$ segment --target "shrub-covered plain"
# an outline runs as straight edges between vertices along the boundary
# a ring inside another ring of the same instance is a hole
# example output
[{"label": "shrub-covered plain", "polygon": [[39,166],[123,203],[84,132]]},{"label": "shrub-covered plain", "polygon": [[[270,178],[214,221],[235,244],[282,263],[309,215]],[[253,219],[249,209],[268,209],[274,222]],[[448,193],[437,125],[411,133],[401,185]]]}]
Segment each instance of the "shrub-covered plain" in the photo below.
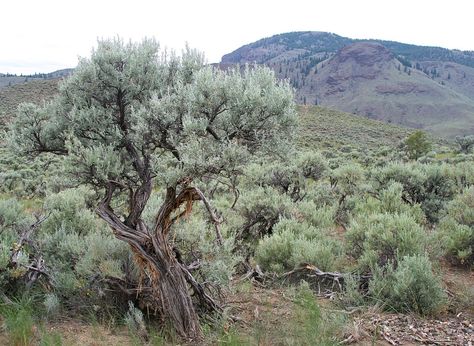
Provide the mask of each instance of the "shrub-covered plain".
[{"label": "shrub-covered plain", "polygon": [[[454,266],[462,270],[472,270],[474,257],[474,158],[467,139],[454,144],[444,143],[420,134],[410,138],[411,131],[316,107],[305,106],[298,109],[297,126],[290,140],[272,143],[267,147],[251,148],[257,135],[236,118],[231,120],[244,135],[236,145],[221,146],[205,139],[206,124],[202,118],[192,118],[191,113],[213,102],[202,95],[217,96],[225,84],[213,84],[214,72],[206,69],[199,72],[194,92],[170,95],[177,99],[154,99],[150,107],[161,112],[140,118],[146,107],[133,109],[133,126],[141,127],[164,118],[178,135],[185,131],[185,137],[198,134],[196,141],[178,143],[185,157],[183,163],[177,163],[172,152],[149,155],[156,168],[148,202],[141,212],[142,227],[151,229],[156,221],[156,212],[166,202],[169,183],[194,184],[208,198],[209,208],[204,204],[192,206],[189,200],[169,215],[173,224],[167,235],[172,255],[189,270],[205,291],[223,302],[240,276],[257,267],[270,277],[279,276],[305,265],[312,265],[325,272],[340,272],[346,274],[339,301],[346,305],[378,305],[390,311],[431,315],[450,308],[441,277],[441,266]],[[167,327],[146,308],[153,298],[142,284],[155,281],[135,251],[114,236],[114,231],[95,212],[103,190],[100,179],[121,178],[116,184],[137,183],[137,176],[125,166],[129,159],[108,153],[121,145],[117,138],[102,147],[63,138],[67,144],[63,149],[72,153],[72,158],[57,157],[49,154],[30,160],[7,147],[20,125],[9,118],[0,151],[0,313],[12,344],[28,344],[32,339],[32,325],[66,316],[90,316],[124,325],[142,341],[151,338],[153,327],[168,338]],[[329,328],[307,287],[302,287],[295,299],[298,314],[320,326],[321,336],[314,341],[332,345],[336,333]],[[196,108],[186,110],[185,128],[177,131],[170,119],[182,110],[172,102],[182,102],[185,95]],[[134,192],[122,187],[110,207],[119,214],[126,212]],[[250,77],[241,87],[251,99],[254,88],[270,89],[271,76],[265,75],[263,87]],[[28,113],[40,122],[46,115],[31,104],[18,108],[23,121],[28,121]],[[198,309],[200,319],[212,328],[223,325],[222,319]],[[97,179],[95,185],[79,186],[75,173]],[[260,94],[252,100],[262,112],[267,111]],[[56,130],[46,127],[38,135],[47,137]],[[216,222],[222,237],[222,244],[216,244]],[[309,326],[301,324],[298,331],[309,336]],[[220,134],[232,134],[223,121]],[[79,119],[85,115],[76,109],[72,114]],[[235,99],[234,107],[246,108]],[[205,154],[209,145],[213,155]],[[235,338],[228,333],[225,340]]]}]

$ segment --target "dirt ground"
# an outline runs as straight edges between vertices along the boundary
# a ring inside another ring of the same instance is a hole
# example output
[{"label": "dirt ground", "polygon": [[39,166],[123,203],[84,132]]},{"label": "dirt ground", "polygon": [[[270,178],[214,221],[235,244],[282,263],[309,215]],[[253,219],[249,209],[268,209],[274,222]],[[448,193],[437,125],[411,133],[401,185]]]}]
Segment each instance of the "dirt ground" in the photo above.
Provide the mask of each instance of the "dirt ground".
[{"label": "dirt ground", "polygon": [[[443,268],[445,285],[451,300],[450,308],[435,318],[423,318],[414,315],[390,314],[371,309],[360,311],[340,311],[347,316],[344,326],[336,333],[341,344],[358,345],[474,345],[474,273],[470,271]],[[225,310],[227,314],[234,317],[235,323],[225,323],[219,331],[206,334],[206,340],[202,345],[300,345],[309,344],[302,340],[297,325],[300,321],[295,314],[295,301],[294,290],[287,288],[264,287],[247,281],[233,283],[231,292],[227,294]],[[50,338],[48,343],[40,344],[40,335],[46,333],[51,336],[60,336],[61,345],[97,346],[106,345],[139,345],[144,343],[131,336],[126,327],[100,324],[90,324],[72,319],[45,324],[41,330],[35,330],[35,338],[29,345],[58,345],[58,339]],[[333,311],[339,309],[330,300],[319,298],[318,304],[322,311]],[[0,345],[11,345],[11,341],[4,331],[0,330]],[[155,340],[148,345],[160,344]]]}]

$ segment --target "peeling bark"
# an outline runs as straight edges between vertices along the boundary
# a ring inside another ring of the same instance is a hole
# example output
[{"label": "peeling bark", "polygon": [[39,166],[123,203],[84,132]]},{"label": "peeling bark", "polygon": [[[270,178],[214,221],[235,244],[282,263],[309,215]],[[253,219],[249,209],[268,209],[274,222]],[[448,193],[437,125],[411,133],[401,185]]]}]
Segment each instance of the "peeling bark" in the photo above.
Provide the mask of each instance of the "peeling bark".
[{"label": "peeling bark", "polygon": [[[171,227],[178,220],[191,212],[192,204],[196,201],[202,201],[206,208],[214,225],[217,245],[222,245],[223,241],[219,226],[220,222],[204,194],[196,187],[185,186],[177,193],[177,187],[169,187],[163,204],[158,212],[153,229],[149,229],[140,217],[142,210],[129,212],[134,218],[127,218],[123,222],[109,205],[116,187],[114,184],[110,184],[105,196],[96,211],[101,218],[109,224],[117,238],[127,242],[133,251],[135,261],[141,271],[141,279],[139,285],[138,294],[146,292],[147,298],[146,306],[148,310],[155,311],[165,320],[170,322],[180,337],[190,340],[198,340],[202,338],[202,333],[197,312],[192,298],[189,292],[190,287],[202,311],[219,313],[223,310],[205,291],[204,287],[195,280],[185,264],[179,263],[168,239],[168,235]],[[147,203],[141,199],[140,203],[131,203],[139,209]],[[142,190],[140,195],[148,200],[149,192]],[[135,219],[135,223],[127,224],[130,219]],[[181,211],[182,205],[185,205],[185,210]]]}]

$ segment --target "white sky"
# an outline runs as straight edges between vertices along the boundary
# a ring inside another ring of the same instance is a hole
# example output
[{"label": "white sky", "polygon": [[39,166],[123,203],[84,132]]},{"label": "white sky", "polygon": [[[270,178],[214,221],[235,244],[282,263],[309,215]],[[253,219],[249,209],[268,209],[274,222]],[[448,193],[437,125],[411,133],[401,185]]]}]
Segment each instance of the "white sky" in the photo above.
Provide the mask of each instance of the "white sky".
[{"label": "white sky", "polygon": [[397,0],[393,1],[375,0],[307,0],[269,1],[247,0],[230,1],[194,0],[129,0],[0,0],[0,72],[20,73],[47,72],[75,66],[79,56],[87,57],[99,38],[106,38],[118,35],[126,39],[139,40],[144,37],[154,37],[164,46],[181,51],[185,43],[204,52],[209,62],[218,62],[222,56],[248,43],[276,34],[293,31],[326,31],[352,38],[377,38],[423,45],[430,45],[474,51],[474,0]]}]

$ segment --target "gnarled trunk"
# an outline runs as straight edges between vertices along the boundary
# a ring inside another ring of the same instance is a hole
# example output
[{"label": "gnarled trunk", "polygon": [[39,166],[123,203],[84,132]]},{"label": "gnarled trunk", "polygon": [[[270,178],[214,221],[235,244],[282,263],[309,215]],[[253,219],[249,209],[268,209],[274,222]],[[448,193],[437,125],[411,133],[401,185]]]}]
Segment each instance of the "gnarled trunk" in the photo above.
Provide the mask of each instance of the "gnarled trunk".
[{"label": "gnarled trunk", "polygon": [[[136,213],[137,219],[135,226],[128,225],[115,214],[109,203],[113,192],[113,186],[107,193],[106,197],[97,209],[98,215],[108,223],[117,238],[127,242],[131,247],[134,254],[135,261],[141,272],[140,285],[147,294],[146,308],[159,312],[165,322],[170,323],[180,337],[190,340],[197,340],[202,338],[202,331],[200,327],[199,318],[190,294],[189,287],[193,291],[193,295],[198,299],[197,303],[209,312],[220,312],[221,308],[213,299],[206,294],[204,288],[192,276],[185,264],[179,262],[168,240],[168,235],[171,225],[182,216],[190,212],[192,203],[197,200],[202,200],[208,211],[216,229],[217,244],[222,244],[222,239],[219,228],[219,223],[208,202],[200,190],[193,187],[185,187],[176,195],[176,188],[169,188],[164,202],[157,215],[153,230],[149,229],[139,217],[140,213]],[[180,207],[186,203],[185,211],[180,211]],[[177,215],[172,214],[177,211]]]},{"label": "gnarled trunk", "polygon": [[135,255],[135,259],[143,275],[141,285],[147,285],[151,293],[148,303],[148,308],[157,310],[164,320],[170,323],[176,331],[179,336],[186,339],[196,340],[202,338],[202,333],[199,322],[199,318],[194,307],[193,302],[189,293],[189,287],[181,265],[176,259],[172,250],[166,242],[158,240],[153,242],[153,246],[146,249],[142,247],[137,248],[135,244],[131,244],[133,251]]}]

